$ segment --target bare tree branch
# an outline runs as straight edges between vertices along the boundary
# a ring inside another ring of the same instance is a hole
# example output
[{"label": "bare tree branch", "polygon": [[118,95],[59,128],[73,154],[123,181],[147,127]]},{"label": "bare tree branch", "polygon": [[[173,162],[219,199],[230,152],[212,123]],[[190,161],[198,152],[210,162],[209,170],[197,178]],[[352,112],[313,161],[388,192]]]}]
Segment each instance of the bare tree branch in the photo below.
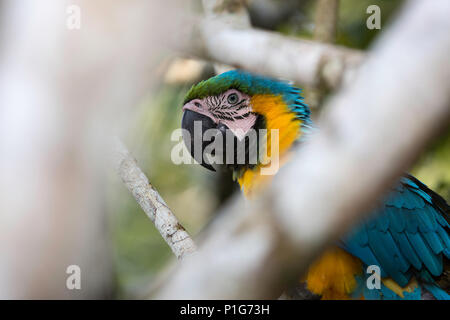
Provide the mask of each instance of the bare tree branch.
[{"label": "bare tree branch", "polygon": [[178,259],[182,259],[189,254],[195,251],[196,247],[194,242],[190,236],[171,211],[157,191],[149,182],[146,176],[138,166],[136,161],[123,144],[119,140],[115,140],[115,162],[118,173],[127,188],[132,194],[143,210],[154,224],[157,229]]},{"label": "bare tree branch", "polygon": [[[212,227],[196,255],[184,260],[156,297],[161,298],[206,298],[211,299],[276,298],[285,286],[296,279],[322,250],[360,219],[368,208],[380,195],[417,156],[427,143],[449,121],[450,85],[450,70],[447,66],[450,41],[447,30],[450,30],[449,7],[446,0],[432,2],[412,1],[391,29],[387,31],[373,49],[370,57],[360,71],[353,85],[346,88],[329,102],[334,108],[329,108],[320,122],[322,130],[301,147],[290,162],[275,178],[271,188],[257,201],[245,204],[240,200],[233,201]],[[274,51],[271,60],[279,61]],[[418,41],[427,45],[416,47]]]},{"label": "bare tree branch", "polygon": [[363,59],[364,54],[360,51],[332,45],[294,38],[284,36],[274,32],[262,31],[249,28],[248,16],[238,9],[237,14],[220,14],[216,12],[205,19],[196,18],[201,22],[195,23],[191,20],[184,22],[184,30],[169,46],[186,55],[221,63],[276,77],[291,79],[301,84],[314,86],[323,81],[329,88],[336,88],[342,83],[352,79],[355,71]]}]

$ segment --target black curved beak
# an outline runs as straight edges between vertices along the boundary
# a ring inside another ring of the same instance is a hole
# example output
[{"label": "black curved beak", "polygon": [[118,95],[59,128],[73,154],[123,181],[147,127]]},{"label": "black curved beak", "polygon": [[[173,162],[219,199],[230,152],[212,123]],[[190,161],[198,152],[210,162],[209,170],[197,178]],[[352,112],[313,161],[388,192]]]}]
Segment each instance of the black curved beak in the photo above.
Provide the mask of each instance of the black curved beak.
[{"label": "black curved beak", "polygon": [[211,129],[216,129],[217,127],[215,123],[208,117],[190,110],[185,110],[183,114],[181,126],[183,130],[183,138],[184,142],[192,157],[202,166],[207,169],[212,171],[216,171],[209,161],[204,155],[204,149],[213,141],[203,141],[203,135],[206,130]]}]

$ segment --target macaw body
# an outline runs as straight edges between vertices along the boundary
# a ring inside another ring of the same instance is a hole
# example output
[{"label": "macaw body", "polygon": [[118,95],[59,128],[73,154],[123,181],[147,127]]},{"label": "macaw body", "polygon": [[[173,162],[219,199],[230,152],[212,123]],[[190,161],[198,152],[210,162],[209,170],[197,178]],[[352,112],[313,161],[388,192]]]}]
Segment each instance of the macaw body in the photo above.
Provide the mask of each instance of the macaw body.
[{"label": "macaw body", "polygon": [[[420,299],[430,293],[434,298],[448,300],[450,297],[446,291],[439,286],[439,280],[448,281],[448,274],[444,274],[444,265],[450,257],[449,225],[444,216],[450,209],[443,199],[412,176],[407,175],[403,177],[372,214],[338,242],[331,252],[326,252],[324,256],[309,269],[306,279],[309,289],[327,299],[342,299],[362,297],[366,299]],[[380,289],[368,289],[367,278],[372,274],[366,272],[368,266],[379,266],[382,280]]]},{"label": "macaw body", "polygon": [[[337,242],[310,266],[302,281],[306,281],[309,290],[325,299],[420,299],[427,296],[437,299],[450,299],[448,284],[448,278],[450,253],[449,220],[450,207],[443,199],[414,177],[406,174],[379,202],[377,209],[366,219]],[[230,129],[241,140],[251,128],[268,130],[261,146],[266,150],[266,158],[255,165],[243,164],[227,164],[246,196],[250,198],[269,183],[273,177],[261,174],[261,170],[270,165],[270,157],[271,129],[278,129],[278,146],[281,165],[289,160],[290,151],[294,145],[306,139],[314,129],[309,110],[300,94],[300,90],[285,82],[279,81],[238,70],[233,70],[209,79],[192,87],[184,100],[182,127],[190,131],[192,119],[200,119],[204,126]],[[369,287],[367,283],[372,273],[366,271],[374,266],[379,268],[381,278],[380,287]],[[214,168],[207,163],[201,163],[206,159],[192,156],[209,170]],[[195,141],[185,141],[189,149]]]}]

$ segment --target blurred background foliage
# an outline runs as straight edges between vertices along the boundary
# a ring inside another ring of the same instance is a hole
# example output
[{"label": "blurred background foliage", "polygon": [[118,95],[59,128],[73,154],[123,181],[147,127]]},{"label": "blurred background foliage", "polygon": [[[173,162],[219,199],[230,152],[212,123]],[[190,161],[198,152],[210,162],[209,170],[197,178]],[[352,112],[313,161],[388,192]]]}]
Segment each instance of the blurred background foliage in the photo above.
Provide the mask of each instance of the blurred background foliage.
[{"label": "blurred background foliage", "polygon": [[[142,102],[134,108],[134,118],[125,142],[152,183],[191,235],[196,236],[212,217],[217,208],[239,187],[232,182],[228,172],[212,173],[197,165],[175,165],[171,160],[172,147],[179,142],[171,140],[172,131],[180,127],[182,102],[185,94],[191,85],[214,74],[212,65],[206,62],[180,59],[169,59],[162,63],[161,80],[159,88],[147,97],[143,97]],[[111,200],[108,207],[111,233],[115,259],[117,298],[137,298],[144,294],[155,277],[174,256],[151,222],[113,172],[108,195]],[[340,0],[337,36],[337,43],[344,46],[364,50],[384,31],[402,4],[402,0]],[[312,38],[314,27],[314,11],[315,1],[287,0],[255,0],[247,2],[253,26],[304,38]],[[431,145],[411,170],[413,174],[449,201],[450,197],[450,130],[448,130]],[[372,4],[377,4],[381,9],[382,30],[367,30],[366,25],[366,8]],[[316,115],[320,112],[320,108],[316,108],[311,111]]]}]

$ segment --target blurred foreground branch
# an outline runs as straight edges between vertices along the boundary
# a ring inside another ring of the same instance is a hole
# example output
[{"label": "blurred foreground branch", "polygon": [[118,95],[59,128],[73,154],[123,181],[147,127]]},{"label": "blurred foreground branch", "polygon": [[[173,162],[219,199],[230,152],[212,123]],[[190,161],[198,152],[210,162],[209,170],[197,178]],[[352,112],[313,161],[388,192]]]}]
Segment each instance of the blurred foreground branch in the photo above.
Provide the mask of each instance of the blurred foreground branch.
[{"label": "blurred foreground branch", "polygon": [[146,176],[138,166],[136,161],[125,147],[121,141],[115,140],[115,164],[118,173],[127,188],[153,223],[173,252],[178,259],[182,259],[187,255],[195,251],[196,247],[193,240],[168,207],[162,198],[149,182]]},{"label": "blurred foreground branch", "polygon": [[[48,1],[43,2],[6,0],[1,2],[0,73],[0,195],[0,299],[65,299],[69,298],[100,299],[111,297],[114,281],[111,244],[106,226],[105,165],[109,137],[125,131],[130,120],[129,113],[145,93],[159,82],[158,68],[162,54],[161,38],[166,37],[160,30],[170,34],[175,33],[173,21],[178,21],[184,7],[184,1],[117,1],[113,4],[108,0]],[[73,290],[72,276],[78,276],[82,290]]]},{"label": "blurred foreground branch", "polygon": [[[320,122],[322,130],[301,147],[287,166],[276,176],[270,189],[256,201],[245,203],[239,198],[229,204],[225,211],[211,227],[196,255],[188,258],[181,263],[156,296],[157,298],[212,299],[276,298],[286,286],[296,280],[316,256],[360,219],[370,206],[414,160],[425,146],[449,120],[450,71],[447,66],[450,41],[447,32],[450,26],[448,1],[443,0],[434,2],[412,1],[390,30],[386,31],[373,49],[369,58],[360,70],[353,84],[344,89],[329,102],[334,108],[327,108]],[[288,53],[268,47],[266,66],[281,63]],[[225,31],[218,37],[223,39],[251,35],[255,31]],[[249,58],[245,41],[237,41],[239,48],[234,56],[241,56]],[[292,71],[283,69],[276,71],[285,77],[293,77]],[[214,56],[220,56],[220,41],[216,41]],[[298,56],[299,51],[292,51],[292,57]],[[252,47],[254,53],[262,46]],[[417,42],[427,43],[417,48]],[[252,35],[258,38],[257,32]]]}]

